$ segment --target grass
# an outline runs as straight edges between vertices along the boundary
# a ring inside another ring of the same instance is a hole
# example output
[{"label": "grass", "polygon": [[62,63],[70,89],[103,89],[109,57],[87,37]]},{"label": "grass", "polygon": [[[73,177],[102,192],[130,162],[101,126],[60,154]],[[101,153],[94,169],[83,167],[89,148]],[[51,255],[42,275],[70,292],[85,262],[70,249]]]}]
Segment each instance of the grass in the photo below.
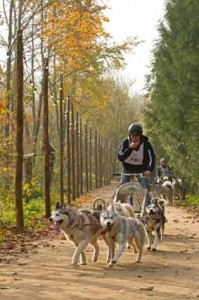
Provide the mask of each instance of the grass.
[{"label": "grass", "polygon": [[187,195],[186,196],[186,200],[188,205],[194,206],[198,206],[199,208],[199,195],[193,195],[189,194]]}]

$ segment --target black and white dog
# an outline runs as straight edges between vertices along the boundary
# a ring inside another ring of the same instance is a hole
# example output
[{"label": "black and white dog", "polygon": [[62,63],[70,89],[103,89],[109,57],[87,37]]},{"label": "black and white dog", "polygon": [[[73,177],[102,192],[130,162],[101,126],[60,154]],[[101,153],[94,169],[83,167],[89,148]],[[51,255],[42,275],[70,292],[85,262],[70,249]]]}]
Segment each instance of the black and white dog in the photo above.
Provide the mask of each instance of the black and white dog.
[{"label": "black and white dog", "polygon": [[[146,213],[143,218],[143,221],[145,225],[149,238],[149,244],[147,248],[149,250],[155,251],[158,243],[163,237],[166,220],[164,206],[166,202],[164,199],[162,199],[153,198],[150,202],[146,208]],[[154,232],[154,236],[153,238],[153,234]]]}]

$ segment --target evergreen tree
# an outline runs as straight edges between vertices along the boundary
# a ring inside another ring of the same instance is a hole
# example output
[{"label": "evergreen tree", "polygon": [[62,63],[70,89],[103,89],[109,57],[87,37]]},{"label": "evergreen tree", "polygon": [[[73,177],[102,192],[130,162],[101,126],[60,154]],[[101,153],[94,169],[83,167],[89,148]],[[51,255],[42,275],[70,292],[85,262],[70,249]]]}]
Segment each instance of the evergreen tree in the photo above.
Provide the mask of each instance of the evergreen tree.
[{"label": "evergreen tree", "polygon": [[168,157],[178,176],[186,177],[187,181],[198,189],[199,176],[198,169],[197,155],[199,147],[199,101],[198,92],[199,64],[198,45],[199,27],[198,23],[199,5],[197,0],[166,0],[165,15],[164,19],[159,25],[158,29],[160,34],[160,38],[156,44],[153,53],[153,58],[151,72],[148,77],[148,85],[150,96],[150,101],[145,111],[145,120],[148,128],[153,131],[154,143],[156,146],[156,150],[159,155]]}]

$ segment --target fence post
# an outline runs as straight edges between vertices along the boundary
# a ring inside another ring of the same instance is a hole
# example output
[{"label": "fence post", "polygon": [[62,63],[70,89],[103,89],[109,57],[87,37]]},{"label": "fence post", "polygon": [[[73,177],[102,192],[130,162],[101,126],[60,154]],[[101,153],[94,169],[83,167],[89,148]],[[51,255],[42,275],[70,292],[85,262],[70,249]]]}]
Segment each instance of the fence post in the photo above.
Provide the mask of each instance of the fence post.
[{"label": "fence post", "polygon": [[76,198],[76,157],[75,152],[76,154],[75,143],[75,133],[74,118],[74,114],[73,103],[71,103],[71,153],[72,173],[71,171],[72,179],[72,200],[75,200]]},{"label": "fence post", "polygon": [[98,135],[96,131],[95,133],[95,188],[98,188],[99,187],[99,183],[98,168]]},{"label": "fence post", "polygon": [[71,203],[71,175],[70,152],[70,98],[68,95],[68,99],[67,116],[67,195],[68,203]]},{"label": "fence post", "polygon": [[80,195],[80,155],[79,138],[79,115],[77,111],[76,116],[76,127],[75,125],[76,129],[76,196],[79,197]]},{"label": "fence post", "polygon": [[60,78],[60,201],[62,205],[64,202],[64,189],[63,172],[63,163],[64,145],[63,127],[63,75],[61,75]]},{"label": "fence post", "polygon": [[89,141],[89,185],[91,191],[92,189],[92,131],[90,126]]},{"label": "fence post", "polygon": [[80,193],[83,194],[83,142],[82,127],[82,121],[80,117]]},{"label": "fence post", "polygon": [[85,143],[85,178],[86,192],[90,191],[89,190],[88,175],[88,132],[87,123],[85,126],[85,139],[84,137]]}]

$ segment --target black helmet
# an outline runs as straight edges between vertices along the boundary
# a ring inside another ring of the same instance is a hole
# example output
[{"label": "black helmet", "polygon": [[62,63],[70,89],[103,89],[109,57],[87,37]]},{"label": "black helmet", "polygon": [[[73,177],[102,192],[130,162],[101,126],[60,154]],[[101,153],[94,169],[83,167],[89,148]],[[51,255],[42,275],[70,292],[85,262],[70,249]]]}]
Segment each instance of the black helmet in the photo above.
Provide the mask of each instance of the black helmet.
[{"label": "black helmet", "polygon": [[137,136],[139,135],[141,136],[143,132],[142,126],[141,125],[137,123],[134,123],[130,125],[128,129],[129,134]]}]

